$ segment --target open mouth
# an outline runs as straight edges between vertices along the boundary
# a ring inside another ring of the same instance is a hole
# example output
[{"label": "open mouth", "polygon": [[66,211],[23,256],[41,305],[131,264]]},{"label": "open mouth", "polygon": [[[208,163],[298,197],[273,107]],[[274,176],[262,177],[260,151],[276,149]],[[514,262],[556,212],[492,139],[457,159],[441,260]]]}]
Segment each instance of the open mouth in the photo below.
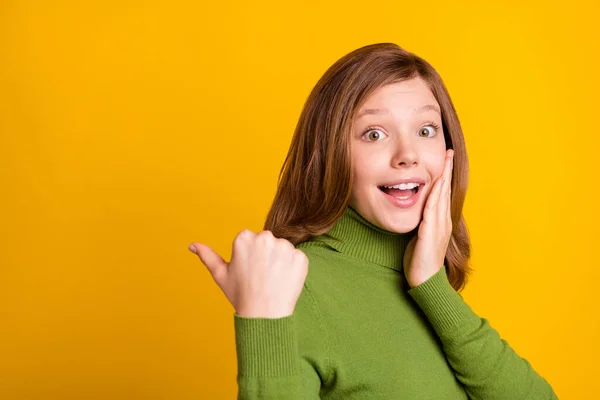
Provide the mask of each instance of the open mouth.
[{"label": "open mouth", "polygon": [[425,185],[421,184],[416,187],[412,189],[403,189],[405,190],[394,188],[390,188],[383,186],[378,187],[381,191],[388,195],[396,198],[402,200],[407,199],[413,196],[418,193],[418,191]]}]

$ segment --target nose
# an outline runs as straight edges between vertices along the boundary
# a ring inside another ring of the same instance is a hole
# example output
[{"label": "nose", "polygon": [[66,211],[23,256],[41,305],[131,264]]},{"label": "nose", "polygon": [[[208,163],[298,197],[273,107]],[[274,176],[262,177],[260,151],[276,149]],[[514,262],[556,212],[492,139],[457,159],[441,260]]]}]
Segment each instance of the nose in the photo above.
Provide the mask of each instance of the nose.
[{"label": "nose", "polygon": [[398,137],[395,144],[393,156],[391,162],[393,168],[402,167],[410,167],[418,165],[419,159],[417,150],[415,144],[411,143],[410,139]]}]

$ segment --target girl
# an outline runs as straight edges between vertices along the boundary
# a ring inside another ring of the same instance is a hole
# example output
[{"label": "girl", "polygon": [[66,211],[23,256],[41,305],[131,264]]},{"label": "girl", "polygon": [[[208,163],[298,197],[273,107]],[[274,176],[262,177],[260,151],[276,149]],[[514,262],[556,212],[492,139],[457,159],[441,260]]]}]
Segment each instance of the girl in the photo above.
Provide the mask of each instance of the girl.
[{"label": "girl", "polygon": [[386,43],[363,46],[341,58],[324,74],[306,101],[281,172],[278,189],[262,232],[242,231],[234,239],[231,260],[228,264],[208,246],[199,242],[191,245],[235,309],[234,317],[240,399],[511,399],[557,399],[550,385],[504,341],[486,320],[476,315],[457,292],[464,287],[469,271],[470,242],[462,212],[468,182],[468,162],[464,138],[454,106],[440,76],[428,62],[394,44]]}]

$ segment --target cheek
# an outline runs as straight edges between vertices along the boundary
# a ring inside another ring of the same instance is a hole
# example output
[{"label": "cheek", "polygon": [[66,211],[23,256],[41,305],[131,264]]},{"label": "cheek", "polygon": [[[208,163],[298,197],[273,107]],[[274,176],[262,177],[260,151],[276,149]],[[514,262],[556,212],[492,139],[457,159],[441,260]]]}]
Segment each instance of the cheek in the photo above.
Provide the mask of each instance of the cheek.
[{"label": "cheek", "polygon": [[362,187],[373,185],[380,181],[382,176],[386,175],[385,166],[381,166],[381,157],[374,156],[376,157],[364,157],[355,159],[353,163],[353,178],[355,186]]},{"label": "cheek", "polygon": [[436,166],[435,170],[433,174],[434,178],[436,179],[441,176],[442,176],[443,172],[444,166],[443,164]]},{"label": "cheek", "polygon": [[369,178],[371,171],[369,167],[369,162],[368,158],[363,154],[357,154],[355,153],[352,160],[353,180],[355,186],[360,186],[369,180]]},{"label": "cheek", "polygon": [[356,166],[353,171],[353,190],[355,191],[358,189],[362,189],[363,187],[369,183],[369,176],[360,166]]},{"label": "cheek", "polygon": [[445,163],[445,159],[446,155],[445,150],[440,151],[435,153],[437,154],[432,154],[430,158],[427,159],[429,173],[432,179],[432,183],[439,177],[443,174]]}]

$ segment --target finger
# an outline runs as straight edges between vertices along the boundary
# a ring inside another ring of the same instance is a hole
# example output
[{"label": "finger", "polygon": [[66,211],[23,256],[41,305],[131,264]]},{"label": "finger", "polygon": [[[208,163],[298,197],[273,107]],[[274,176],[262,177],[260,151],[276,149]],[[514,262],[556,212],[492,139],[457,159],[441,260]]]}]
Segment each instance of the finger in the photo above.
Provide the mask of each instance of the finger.
[{"label": "finger", "polygon": [[427,203],[425,208],[424,217],[428,218],[429,216],[433,217],[438,204],[443,180],[443,175],[436,179],[436,180],[427,200]]},{"label": "finger", "polygon": [[246,256],[246,252],[249,243],[253,241],[258,235],[254,232],[248,229],[244,229],[237,234],[232,243],[231,259],[232,261],[238,257],[241,257],[243,260]]},{"label": "finger", "polygon": [[445,161],[444,174],[446,181],[451,181],[452,175],[452,171],[454,155],[454,150],[450,149],[447,152]]},{"label": "finger", "polygon": [[196,253],[200,259],[205,265],[211,274],[214,280],[219,284],[224,277],[227,271],[227,264],[224,259],[208,246],[200,243],[194,243],[189,247],[193,247],[196,249]]},{"label": "finger", "polygon": [[452,189],[452,182],[454,163],[454,158],[455,154],[453,149],[452,153],[452,157],[451,159],[450,168],[448,182],[448,204],[447,202],[448,208],[448,214],[451,219],[451,209]]},{"label": "finger", "polygon": [[450,149],[449,154],[447,161],[447,166],[445,172],[445,181],[443,199],[444,197],[444,206],[442,211],[445,218],[449,217],[451,210],[451,187],[453,168],[454,155],[454,151]]},{"label": "finger", "polygon": [[446,182],[445,177],[441,177],[440,187],[437,196],[436,205],[436,209],[439,214],[439,211],[444,209],[445,208],[445,204],[444,189],[446,186]]},{"label": "finger", "polygon": [[445,186],[446,186],[444,197],[443,218],[447,219],[450,218],[451,208],[451,198],[450,194],[451,190],[451,186],[450,182],[446,182]]}]

